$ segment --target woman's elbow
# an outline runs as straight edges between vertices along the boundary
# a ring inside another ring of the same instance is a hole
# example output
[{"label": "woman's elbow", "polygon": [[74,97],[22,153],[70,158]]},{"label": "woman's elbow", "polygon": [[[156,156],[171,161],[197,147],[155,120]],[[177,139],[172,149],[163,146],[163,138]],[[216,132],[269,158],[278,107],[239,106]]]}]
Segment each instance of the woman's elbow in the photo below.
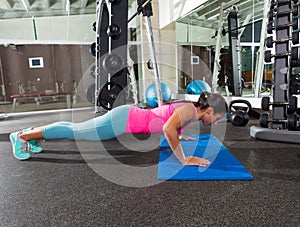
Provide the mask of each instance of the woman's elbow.
[{"label": "woman's elbow", "polygon": [[173,127],[169,125],[165,124],[163,127],[163,132],[165,135],[169,135],[173,133],[172,132],[176,131],[176,128]]},{"label": "woman's elbow", "polygon": [[169,134],[170,128],[169,126],[165,124],[164,126],[163,124],[162,132],[165,134]]}]

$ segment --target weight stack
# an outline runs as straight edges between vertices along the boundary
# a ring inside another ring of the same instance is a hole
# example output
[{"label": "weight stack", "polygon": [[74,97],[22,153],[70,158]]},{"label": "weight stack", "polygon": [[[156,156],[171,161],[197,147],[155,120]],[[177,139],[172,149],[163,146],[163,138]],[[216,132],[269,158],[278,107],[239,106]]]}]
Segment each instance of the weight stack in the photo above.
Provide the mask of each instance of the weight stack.
[{"label": "weight stack", "polygon": [[127,87],[127,46],[128,40],[127,36],[128,6],[128,1],[120,0],[97,0],[97,19],[96,23],[97,31],[96,40],[97,46],[96,51],[97,51],[95,60],[96,62],[96,73],[95,82],[96,86],[95,99],[98,101],[95,103],[96,113],[100,107],[103,107],[104,109],[109,110],[116,106],[126,104],[126,99],[125,92],[120,92]]}]

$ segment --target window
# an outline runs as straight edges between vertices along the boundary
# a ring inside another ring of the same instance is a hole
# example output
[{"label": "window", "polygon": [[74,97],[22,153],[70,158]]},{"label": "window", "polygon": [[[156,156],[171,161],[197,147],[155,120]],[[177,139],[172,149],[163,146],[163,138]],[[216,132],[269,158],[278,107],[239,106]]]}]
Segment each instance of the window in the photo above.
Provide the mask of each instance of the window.
[{"label": "window", "polygon": [[43,57],[33,57],[35,58],[31,58],[27,59],[29,60],[29,67],[32,68],[43,68],[44,66]]}]

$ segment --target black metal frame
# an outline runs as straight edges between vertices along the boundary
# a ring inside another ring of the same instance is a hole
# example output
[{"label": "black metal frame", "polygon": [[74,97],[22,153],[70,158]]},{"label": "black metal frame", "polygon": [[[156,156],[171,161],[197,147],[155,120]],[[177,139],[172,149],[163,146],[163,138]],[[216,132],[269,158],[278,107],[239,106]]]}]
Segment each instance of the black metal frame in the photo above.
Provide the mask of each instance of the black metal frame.
[{"label": "black metal frame", "polygon": [[[123,70],[119,72],[117,76],[112,75],[105,70],[103,66],[103,61],[107,55],[115,52],[122,58],[125,63],[124,68],[127,67],[127,62],[128,26],[127,19],[128,21],[128,1],[115,1],[117,2],[106,0],[97,0],[96,23],[96,53],[95,62],[96,66],[95,81],[96,87],[95,96],[95,100],[97,100],[101,90],[108,82],[114,82],[126,89],[127,83],[127,70]],[[116,39],[111,38],[107,33],[107,29],[111,24],[116,24],[120,27],[121,31],[121,35]],[[125,104],[126,100],[126,95],[122,93],[118,98],[118,102],[117,105]],[[99,102],[95,102],[95,111],[98,112],[100,107]]]}]

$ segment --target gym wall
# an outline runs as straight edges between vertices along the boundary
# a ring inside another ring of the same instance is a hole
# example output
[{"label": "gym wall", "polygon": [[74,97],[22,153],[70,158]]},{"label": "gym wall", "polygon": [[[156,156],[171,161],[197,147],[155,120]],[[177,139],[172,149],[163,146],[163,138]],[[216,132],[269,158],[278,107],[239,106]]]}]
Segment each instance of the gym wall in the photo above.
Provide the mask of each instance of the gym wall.
[{"label": "gym wall", "polygon": [[[10,95],[19,93],[19,84],[21,82],[26,93],[37,92],[45,92],[45,90],[51,90],[55,91],[55,85],[56,81],[63,82],[65,92],[66,91],[72,91],[72,83],[74,80],[78,84],[86,71],[94,61],[89,52],[89,45],[45,45],[36,44],[32,45],[24,45],[4,46],[0,46],[0,55],[3,71],[5,90],[6,88],[6,99],[10,100]],[[32,57],[43,57],[44,64],[44,68],[30,68],[28,58]]]},{"label": "gym wall", "polygon": [[[209,67],[211,63],[210,60],[210,51],[204,47],[192,45],[180,45],[179,44],[177,54],[178,52],[178,58],[179,82],[178,80],[179,85],[179,89],[185,89],[186,87],[191,81],[196,80],[203,80],[209,83],[210,85],[212,78],[212,72],[210,68]],[[199,58],[199,62],[196,64],[192,64],[192,57],[196,57]]]}]

